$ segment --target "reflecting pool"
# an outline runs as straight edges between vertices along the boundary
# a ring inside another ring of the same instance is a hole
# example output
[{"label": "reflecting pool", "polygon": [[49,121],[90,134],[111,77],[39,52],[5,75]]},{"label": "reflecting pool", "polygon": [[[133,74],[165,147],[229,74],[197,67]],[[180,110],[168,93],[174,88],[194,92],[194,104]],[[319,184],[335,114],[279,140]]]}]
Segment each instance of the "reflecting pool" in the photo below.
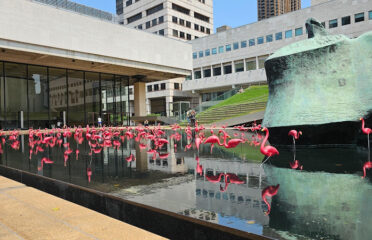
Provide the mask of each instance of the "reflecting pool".
[{"label": "reflecting pool", "polygon": [[[195,133],[186,133],[182,130],[167,130],[160,140],[149,137],[154,131],[147,130],[141,139],[133,128],[131,137],[122,130],[116,135],[113,128],[111,137],[103,131],[94,132],[89,139],[99,136],[96,141],[87,141],[85,133],[80,136],[84,139],[79,145],[79,136],[64,137],[62,131],[54,146],[50,145],[54,140],[45,140],[48,134],[42,136],[44,143],[36,136],[30,140],[28,135],[17,136],[19,143],[18,150],[9,137],[0,136],[6,140],[2,146],[1,164],[33,173],[105,192],[126,199],[206,221],[245,231],[278,239],[368,239],[372,232],[371,226],[372,204],[372,187],[369,176],[371,170],[366,169],[367,177],[363,178],[363,165],[369,157],[366,149],[349,148],[313,149],[279,149],[279,156],[273,157],[262,166],[263,154],[261,156],[259,143],[263,138],[254,133],[229,130],[230,138],[241,138],[246,140],[233,149],[215,145],[211,154],[210,144],[201,144],[198,151],[195,141]],[[267,198],[271,208],[270,215],[265,214],[268,208],[261,195],[264,188],[278,184],[280,186],[276,195]],[[106,137],[110,137],[112,146],[103,146]],[[297,168],[293,167],[294,160],[298,161]],[[210,135],[209,130],[204,130],[206,137]],[[71,150],[66,159],[66,152],[69,148]],[[57,136],[56,131],[49,136]]]}]

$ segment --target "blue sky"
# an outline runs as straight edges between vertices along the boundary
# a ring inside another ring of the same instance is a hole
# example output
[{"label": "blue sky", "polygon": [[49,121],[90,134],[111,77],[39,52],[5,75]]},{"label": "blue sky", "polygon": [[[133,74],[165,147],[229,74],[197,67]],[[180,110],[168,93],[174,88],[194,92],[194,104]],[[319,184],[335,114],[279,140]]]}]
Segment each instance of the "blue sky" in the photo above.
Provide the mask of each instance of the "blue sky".
[{"label": "blue sky", "polygon": [[[257,0],[214,0],[214,24],[215,28],[224,25],[228,25],[232,27],[236,27],[258,21],[257,20]],[[75,2],[79,3],[100,9],[106,11],[110,12],[115,13],[116,1],[114,0],[72,0]],[[310,6],[310,0],[302,0],[302,9]]]}]

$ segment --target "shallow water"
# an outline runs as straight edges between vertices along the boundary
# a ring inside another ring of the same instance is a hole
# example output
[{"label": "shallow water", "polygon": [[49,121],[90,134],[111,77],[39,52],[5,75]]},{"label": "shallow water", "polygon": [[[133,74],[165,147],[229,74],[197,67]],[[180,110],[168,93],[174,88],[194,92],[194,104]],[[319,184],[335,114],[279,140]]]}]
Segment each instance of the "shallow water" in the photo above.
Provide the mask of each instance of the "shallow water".
[{"label": "shallow water", "polygon": [[[362,165],[368,158],[367,150],[358,149],[297,149],[295,158],[303,167],[303,171],[291,169],[289,163],[294,160],[294,152],[289,149],[279,149],[281,155],[271,158],[262,168],[260,165],[263,159],[258,147],[242,144],[232,150],[221,147],[215,147],[211,155],[209,145],[202,145],[199,153],[194,145],[185,152],[185,146],[190,142],[184,133],[178,143],[170,139],[171,131],[166,138],[171,142],[163,146],[160,153],[169,153],[168,157],[154,160],[146,149],[141,149],[134,139],[125,141],[118,150],[107,148],[98,154],[89,155],[90,148],[86,140],[79,147],[73,138],[64,140],[69,142],[72,149],[80,148],[79,160],[71,153],[65,167],[63,154],[66,149],[57,147],[46,147],[45,151],[29,158],[28,136],[20,136],[21,145],[19,150],[14,150],[7,143],[1,158],[1,164],[108,193],[133,201],[244,231],[280,239],[368,239],[372,232],[371,226],[372,204],[372,186],[369,178],[362,179]],[[266,186],[280,184],[278,194],[268,199],[272,206],[269,217],[264,213],[268,208],[262,200],[261,192]],[[223,175],[219,181],[208,181],[221,173],[229,174],[239,180],[234,183],[229,178],[226,185]],[[43,157],[49,157],[55,163],[40,165]],[[132,154],[136,157],[135,161],[127,162],[126,158]],[[92,170],[91,182],[88,181],[87,168]]]}]

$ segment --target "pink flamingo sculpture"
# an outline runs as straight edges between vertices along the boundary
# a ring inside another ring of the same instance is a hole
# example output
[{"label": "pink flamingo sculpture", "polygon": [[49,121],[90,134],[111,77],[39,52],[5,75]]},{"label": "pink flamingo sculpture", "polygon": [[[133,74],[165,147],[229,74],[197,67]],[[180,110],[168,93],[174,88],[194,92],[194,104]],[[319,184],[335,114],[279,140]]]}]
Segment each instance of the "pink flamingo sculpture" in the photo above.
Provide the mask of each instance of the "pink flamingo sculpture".
[{"label": "pink flamingo sculpture", "polygon": [[364,174],[362,178],[365,178],[366,176],[366,169],[368,169],[372,168],[372,162],[370,161],[368,161],[364,163],[363,168],[363,172]]},{"label": "pink flamingo sculpture", "polygon": [[300,131],[297,132],[297,130],[290,130],[288,134],[288,136],[292,136],[293,140],[293,145],[295,150],[295,140],[296,140],[298,139],[301,134],[302,136],[302,132]]},{"label": "pink flamingo sculpture", "polygon": [[268,158],[260,165],[262,166],[270,157],[275,155],[279,155],[279,153],[277,149],[275,147],[271,146],[265,146],[266,143],[269,136],[269,130],[266,128],[264,128],[261,130],[266,132],[266,135],[264,139],[261,144],[260,150],[262,154],[266,156]]},{"label": "pink flamingo sculpture", "polygon": [[362,118],[359,119],[362,121],[362,132],[367,135],[368,143],[368,161],[370,161],[370,143],[369,136],[372,132],[372,129],[370,128],[365,128],[365,120]]},{"label": "pink flamingo sculpture", "polygon": [[293,161],[295,162],[291,162],[289,163],[291,168],[294,169],[298,169],[298,167],[301,171],[303,168],[303,167],[298,160]]},{"label": "pink flamingo sculpture", "polygon": [[42,166],[38,167],[38,171],[41,171],[43,168],[44,162],[46,164],[50,164],[55,163],[49,159],[45,157],[41,159],[41,165]]},{"label": "pink flamingo sculpture", "polygon": [[271,210],[271,207],[266,198],[266,196],[271,197],[276,195],[279,189],[280,185],[279,184],[275,186],[269,186],[262,190],[262,191],[261,195],[263,200],[266,204],[268,208],[268,211],[264,213],[267,215],[269,215]]}]

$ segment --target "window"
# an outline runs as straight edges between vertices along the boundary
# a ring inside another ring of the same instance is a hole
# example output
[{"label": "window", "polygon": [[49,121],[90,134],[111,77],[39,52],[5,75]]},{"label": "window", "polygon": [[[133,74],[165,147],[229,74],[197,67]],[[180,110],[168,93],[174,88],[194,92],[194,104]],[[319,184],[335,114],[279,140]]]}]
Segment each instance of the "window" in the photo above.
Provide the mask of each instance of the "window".
[{"label": "window", "polygon": [[200,29],[201,32],[204,32],[205,31],[205,27],[201,26]]},{"label": "window", "polygon": [[239,42],[235,42],[234,44],[233,42],[233,49],[235,50],[239,49]]},{"label": "window", "polygon": [[244,70],[244,62],[242,61],[238,61],[240,62],[235,62],[235,72],[243,72]]},{"label": "window", "polygon": [[199,51],[199,58],[203,57],[203,51]]},{"label": "window", "polygon": [[165,29],[161,29],[160,31],[159,29],[159,35],[164,36],[165,35],[164,30]]},{"label": "window", "polygon": [[185,20],[181,19],[179,19],[179,24],[184,26],[185,24]]},{"label": "window", "polygon": [[247,41],[242,41],[241,44],[241,48],[246,48],[247,46]]},{"label": "window", "polygon": [[165,90],[166,88],[166,83],[161,83],[161,90]]},{"label": "window", "polygon": [[172,22],[174,23],[178,23],[178,21],[177,17],[173,16],[172,17]]},{"label": "window", "polygon": [[178,83],[174,83],[174,89],[179,90],[180,88],[180,84]]},{"label": "window", "polygon": [[232,67],[231,63],[227,63],[229,64],[225,64],[223,67],[224,71],[224,74],[231,74],[232,72]]},{"label": "window", "polygon": [[212,48],[212,55],[216,55],[217,53],[217,48]]},{"label": "window", "polygon": [[157,12],[163,9],[163,5],[162,3],[158,5],[151,8],[147,10],[146,11],[146,15],[148,16]]},{"label": "window", "polygon": [[372,11],[370,11],[368,12],[369,16],[369,20],[372,20]]},{"label": "window", "polygon": [[250,39],[249,42],[249,46],[254,46],[255,44],[255,39]]},{"label": "window", "polygon": [[142,13],[139,13],[135,15],[128,18],[127,19],[127,23],[129,24],[142,18]]},{"label": "window", "polygon": [[194,52],[193,55],[193,59],[197,59],[197,52]]},{"label": "window", "polygon": [[194,29],[199,31],[199,25],[198,24],[194,24]]},{"label": "window", "polygon": [[206,28],[206,33],[208,34],[212,33],[211,32],[209,28]]},{"label": "window", "polygon": [[303,35],[303,29],[301,26],[300,28],[296,28],[295,31],[295,36],[298,36]]},{"label": "window", "polygon": [[185,33],[180,31],[180,38],[185,38]]},{"label": "window", "polygon": [[226,52],[232,51],[231,50],[231,45],[229,44],[227,45],[226,46]]},{"label": "window", "polygon": [[194,70],[194,79],[200,79],[201,77],[201,70]]},{"label": "window", "polygon": [[338,26],[338,22],[337,19],[332,19],[334,20],[330,20],[329,23],[329,28],[331,28],[329,29],[334,28]]},{"label": "window", "polygon": [[267,58],[268,57],[262,57],[258,59],[259,64],[258,68],[259,66],[259,70],[260,69],[264,68],[264,63]]},{"label": "window", "polygon": [[189,75],[185,77],[185,80],[192,80],[192,76],[190,75]]},{"label": "window", "polygon": [[208,50],[205,50],[205,56],[210,56],[210,49],[206,49]]},{"label": "window", "polygon": [[213,68],[213,76],[220,76],[221,74],[221,66],[219,65],[215,66]]},{"label": "window", "polygon": [[150,28],[151,26],[151,22],[149,21],[147,22],[146,23],[146,29]]},{"label": "window", "polygon": [[275,34],[275,39],[278,40],[282,40],[282,32],[279,32]]},{"label": "window", "polygon": [[196,12],[194,12],[194,16],[195,18],[209,23],[209,17],[203,15]]},{"label": "window", "polygon": [[364,13],[357,13],[359,14],[355,14],[355,23],[364,21]]},{"label": "window", "polygon": [[256,64],[256,60],[257,59],[254,58],[246,60],[246,70],[248,71],[252,70],[256,70],[257,69]]},{"label": "window", "polygon": [[172,4],[172,9],[176,11],[180,12],[187,15],[190,15],[190,10],[186,8],[180,6],[173,3]]},{"label": "window", "polygon": [[192,39],[191,34],[187,34],[187,40],[191,40]]},{"label": "window", "polygon": [[142,24],[141,24],[136,27],[141,30],[142,30]]},{"label": "window", "polygon": [[204,78],[209,77],[211,77],[211,70],[209,67],[208,69],[204,69],[203,72],[203,76]]},{"label": "window", "polygon": [[186,27],[191,28],[191,22],[187,21],[186,22]]},{"label": "window", "polygon": [[150,92],[152,92],[152,85],[148,85],[147,87],[147,91]]},{"label": "window", "polygon": [[264,38],[262,37],[258,37],[257,40],[257,44],[263,44],[264,42]]},{"label": "window", "polygon": [[156,26],[157,24],[157,19],[153,19],[152,22],[152,26]]},{"label": "window", "polygon": [[271,34],[269,35],[267,35],[266,38],[266,42],[272,42],[273,40],[273,35]]},{"label": "window", "polygon": [[220,46],[218,50],[219,53],[223,53],[224,51],[224,47],[222,46]]},{"label": "window", "polygon": [[117,15],[121,15],[123,12],[123,0],[119,1],[116,1],[116,13]]},{"label": "window", "polygon": [[132,4],[132,0],[128,0],[127,2],[126,0],[126,6],[130,6]]},{"label": "window", "polygon": [[292,38],[292,30],[287,30],[289,31],[285,31],[285,38],[287,39],[288,38]]},{"label": "window", "polygon": [[158,20],[159,24],[160,24],[164,22],[164,16],[160,16],[162,17],[159,17],[159,22]]},{"label": "window", "polygon": [[347,17],[342,17],[341,22],[342,22],[342,26],[347,25],[349,25],[351,22],[351,17],[349,16],[345,16]]},{"label": "window", "polygon": [[173,30],[173,35],[174,37],[178,37],[178,31],[177,30]]},{"label": "window", "polygon": [[158,91],[159,90],[159,86],[160,85],[156,84],[154,86],[154,91]]}]

